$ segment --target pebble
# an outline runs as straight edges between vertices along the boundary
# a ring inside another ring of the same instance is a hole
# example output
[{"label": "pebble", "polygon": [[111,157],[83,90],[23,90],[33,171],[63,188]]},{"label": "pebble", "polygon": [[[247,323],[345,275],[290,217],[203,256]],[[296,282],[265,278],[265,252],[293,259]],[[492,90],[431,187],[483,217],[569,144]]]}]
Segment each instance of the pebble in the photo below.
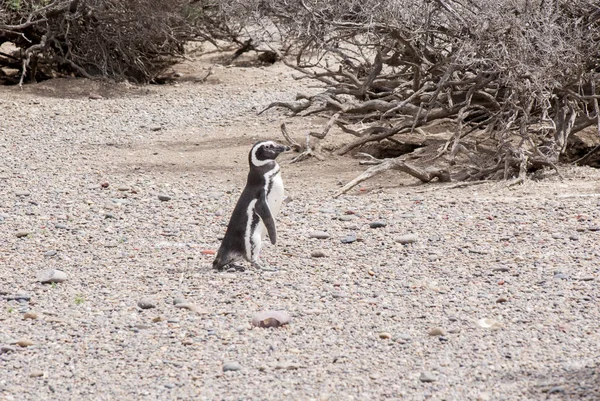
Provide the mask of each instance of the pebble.
[{"label": "pebble", "polygon": [[428,383],[437,381],[437,378],[433,373],[425,371],[420,374],[419,380],[422,382]]},{"label": "pebble", "polygon": [[496,301],[496,303],[504,303],[508,301],[508,299],[507,298],[502,296],[503,297],[499,297]]},{"label": "pebble", "polygon": [[15,234],[16,237],[18,238],[22,238],[26,237],[30,234],[29,231],[24,231],[25,230],[21,231],[17,231]]},{"label": "pebble", "polygon": [[509,267],[505,266],[501,266],[492,269],[493,272],[507,272],[511,269]]},{"label": "pebble", "polygon": [[445,330],[443,328],[439,327],[434,327],[436,328],[431,329],[428,334],[430,336],[445,336],[446,334]]},{"label": "pebble", "polygon": [[57,251],[55,250],[50,250],[46,252],[45,251],[44,256],[49,257],[51,257],[57,255]]},{"label": "pebble", "polygon": [[171,196],[164,194],[158,194],[158,199],[163,202],[171,200],[172,198]]},{"label": "pebble", "polygon": [[251,320],[251,324],[256,327],[266,328],[275,327],[279,327],[288,324],[291,320],[291,316],[287,312],[283,311],[263,311],[265,312],[260,312],[254,315]]},{"label": "pebble", "polygon": [[400,236],[394,238],[395,243],[396,242],[405,245],[417,242],[418,238],[419,237],[415,234],[408,234]]},{"label": "pebble", "polygon": [[20,191],[16,191],[15,194],[18,197],[26,197],[30,196],[30,192],[28,191],[22,190],[18,190]]},{"label": "pebble", "polygon": [[44,372],[39,370],[34,370],[30,372],[29,377],[33,378],[42,377],[44,376]]},{"label": "pebble", "polygon": [[350,233],[352,234],[349,234],[343,238],[341,240],[342,243],[349,244],[354,242],[357,241],[357,235],[354,233]]},{"label": "pebble", "polygon": [[24,292],[18,292],[13,295],[10,295],[6,296],[6,299],[9,300],[14,300],[22,302],[26,302],[30,300],[32,296]]},{"label": "pebble", "polygon": [[578,280],[583,281],[594,281],[595,279],[595,277],[593,276],[582,276],[578,278]]},{"label": "pebble", "polygon": [[59,283],[64,282],[67,278],[67,274],[61,270],[55,269],[47,269],[43,270],[37,272],[37,280],[44,284],[47,283]]},{"label": "pebble", "polygon": [[241,365],[239,363],[235,362],[230,362],[223,365],[223,372],[232,371],[238,371],[242,369]]},{"label": "pebble", "polygon": [[154,308],[157,306],[155,301],[151,299],[147,298],[145,298],[138,301],[137,306],[142,309],[149,309]]},{"label": "pebble", "polygon": [[409,334],[403,333],[399,333],[393,340],[393,341],[398,343],[403,344],[411,341],[411,337]]},{"label": "pebble", "polygon": [[186,299],[182,296],[175,296],[173,299],[173,305],[175,305],[182,304],[186,302]]},{"label": "pebble", "polygon": [[311,252],[310,256],[314,258],[321,258],[326,257],[326,253],[324,251],[320,250],[315,250]]},{"label": "pebble", "polygon": [[309,233],[309,237],[311,238],[322,239],[326,239],[330,237],[330,236],[327,232],[321,231],[314,231]]},{"label": "pebble", "polygon": [[27,319],[34,320],[38,319],[38,314],[34,312],[27,312],[23,315],[23,319],[25,320]]},{"label": "pebble", "polygon": [[28,347],[34,345],[34,342],[29,339],[28,339],[25,338],[17,340],[14,344],[15,344],[21,347]]},{"label": "pebble", "polygon": [[16,352],[16,348],[12,346],[1,346],[0,349],[0,354]]},{"label": "pebble", "polygon": [[552,233],[552,235],[551,235],[553,239],[562,239],[565,237],[562,234],[558,233]]},{"label": "pebble", "polygon": [[380,339],[391,339],[392,337],[391,333],[387,332],[382,332],[378,335]]},{"label": "pebble", "polygon": [[493,330],[493,331],[498,330],[501,328],[501,323],[493,319],[486,318],[482,318],[477,321],[477,326],[481,327],[481,328]]},{"label": "pebble", "polygon": [[370,228],[374,229],[378,228],[382,228],[387,226],[387,223],[382,221],[374,221],[369,224]]},{"label": "pebble", "polygon": [[193,312],[197,312],[199,311],[199,307],[196,305],[192,303],[186,302],[181,302],[183,303],[179,303],[175,304],[175,307],[178,308],[182,309],[186,309]]},{"label": "pebble", "polygon": [[555,279],[567,280],[569,277],[569,276],[561,272],[556,272],[553,277]]}]

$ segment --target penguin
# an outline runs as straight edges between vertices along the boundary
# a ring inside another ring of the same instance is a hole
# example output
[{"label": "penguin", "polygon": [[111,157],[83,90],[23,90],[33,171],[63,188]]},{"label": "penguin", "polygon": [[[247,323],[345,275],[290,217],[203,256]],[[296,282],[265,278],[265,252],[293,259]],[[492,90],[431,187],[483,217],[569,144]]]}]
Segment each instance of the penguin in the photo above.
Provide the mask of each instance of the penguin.
[{"label": "penguin", "polygon": [[267,234],[272,244],[276,244],[276,227],[274,218],[279,213],[284,197],[284,187],[280,172],[280,167],[275,160],[279,154],[291,148],[271,141],[261,141],[254,144],[248,155],[249,165],[249,171],[246,185],[232,213],[226,232],[219,249],[213,262],[213,268],[220,270],[229,265],[239,268],[234,262],[244,259],[248,261],[256,268],[262,268],[258,260],[263,242]]}]

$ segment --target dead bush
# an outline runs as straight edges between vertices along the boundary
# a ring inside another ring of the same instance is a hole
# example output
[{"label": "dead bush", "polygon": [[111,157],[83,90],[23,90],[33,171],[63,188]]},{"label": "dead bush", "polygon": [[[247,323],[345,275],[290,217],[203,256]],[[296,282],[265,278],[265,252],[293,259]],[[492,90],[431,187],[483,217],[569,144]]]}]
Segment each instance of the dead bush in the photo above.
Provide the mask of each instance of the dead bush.
[{"label": "dead bush", "polygon": [[[401,169],[425,181],[435,178],[449,180],[523,179],[528,172],[545,167],[554,168],[566,151],[572,134],[599,121],[598,109],[600,66],[600,8],[595,0],[550,1],[542,0],[336,0],[330,1],[304,0],[293,2],[282,0],[228,1],[220,7],[230,15],[244,15],[245,23],[264,28],[255,33],[255,41],[277,38],[279,49],[294,53],[284,61],[306,78],[320,82],[323,90],[315,96],[299,96],[297,100],[268,106],[287,108],[294,115],[320,114],[331,119],[323,131],[310,133],[305,150],[309,155],[317,155],[318,143],[336,127],[355,138],[337,150],[338,155],[353,152],[372,142],[391,140],[403,146],[414,143],[415,136],[422,136],[422,146],[407,154],[386,161],[368,160],[378,165],[357,181],[390,168]],[[452,128],[443,142],[426,138],[431,126],[441,122],[452,122]]]},{"label": "dead bush", "polygon": [[183,53],[183,46],[187,41],[197,37],[196,20],[202,17],[202,4],[196,5],[180,0],[2,0],[0,4],[0,44],[11,41],[18,49],[17,53],[0,53],[0,66],[20,69],[19,77],[21,84],[26,77],[32,80],[48,78],[60,74],[81,76],[90,78],[105,77],[121,80],[125,79],[137,82],[149,82],[166,68],[174,63]]}]

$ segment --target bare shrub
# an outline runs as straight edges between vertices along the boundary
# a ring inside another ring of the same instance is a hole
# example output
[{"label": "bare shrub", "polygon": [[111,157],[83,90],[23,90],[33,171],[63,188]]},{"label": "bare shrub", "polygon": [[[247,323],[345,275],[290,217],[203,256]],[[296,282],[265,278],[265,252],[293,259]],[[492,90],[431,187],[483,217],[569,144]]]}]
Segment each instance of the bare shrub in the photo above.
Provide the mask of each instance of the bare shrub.
[{"label": "bare shrub", "polygon": [[[330,117],[329,123],[323,132],[311,133],[312,148],[336,126],[356,137],[335,152],[345,154],[375,141],[414,143],[417,134],[423,137],[423,146],[384,165],[388,168],[401,168],[421,179],[479,180],[517,177],[523,179],[528,172],[546,166],[554,167],[566,149],[570,135],[598,121],[600,58],[600,8],[594,0],[555,1],[537,0],[335,0],[326,2],[314,0],[291,2],[283,0],[230,1],[222,9],[233,15],[243,15],[247,25],[252,15],[254,26],[263,26],[259,40],[277,34],[282,47],[295,53],[285,61],[305,77],[319,81],[324,89],[318,95],[269,106],[287,108],[299,116],[316,113]],[[441,143],[428,136],[429,128],[443,121],[452,121],[451,134]],[[378,165],[362,178],[386,170]]]},{"label": "bare shrub", "polygon": [[194,6],[183,0],[129,0],[125,1],[105,0],[1,0],[0,5],[0,43],[12,42],[21,50],[16,54],[0,54],[0,64],[22,69],[21,82],[26,75],[32,79],[48,77],[57,74],[73,74],[90,78],[105,77],[143,82],[148,82],[174,62],[182,55],[185,42],[195,37],[194,20],[202,14],[201,5]]}]

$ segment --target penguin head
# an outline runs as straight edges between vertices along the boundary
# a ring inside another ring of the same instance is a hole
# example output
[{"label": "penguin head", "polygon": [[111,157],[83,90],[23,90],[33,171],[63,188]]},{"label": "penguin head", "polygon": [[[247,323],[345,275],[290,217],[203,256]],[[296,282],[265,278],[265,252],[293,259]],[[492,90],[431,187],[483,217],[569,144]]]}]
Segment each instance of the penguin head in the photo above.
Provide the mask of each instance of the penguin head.
[{"label": "penguin head", "polygon": [[250,164],[257,167],[264,166],[275,160],[280,153],[290,150],[289,146],[282,145],[272,141],[262,141],[255,143],[249,154],[249,158]]}]

